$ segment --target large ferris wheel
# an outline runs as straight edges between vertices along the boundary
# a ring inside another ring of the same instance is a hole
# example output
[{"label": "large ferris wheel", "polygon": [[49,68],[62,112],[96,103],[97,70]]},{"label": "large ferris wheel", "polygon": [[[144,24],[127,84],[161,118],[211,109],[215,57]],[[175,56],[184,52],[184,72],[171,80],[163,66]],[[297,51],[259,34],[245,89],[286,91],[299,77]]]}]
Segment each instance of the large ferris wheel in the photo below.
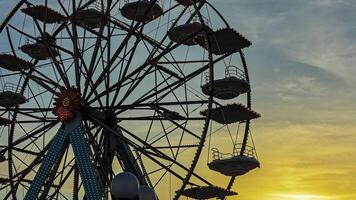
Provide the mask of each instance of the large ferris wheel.
[{"label": "large ferris wheel", "polygon": [[[112,199],[110,186],[116,174],[128,172],[134,175],[140,185],[153,189],[159,199],[201,199],[220,198],[237,195],[233,187],[236,178],[260,166],[251,134],[250,121],[261,116],[251,109],[251,89],[247,65],[242,49],[249,47],[252,43],[231,27],[219,12],[207,0],[20,0],[0,25],[0,199]],[[207,175],[208,169],[225,181],[225,185],[218,184],[215,177]],[[206,162],[205,168],[198,165]]]}]

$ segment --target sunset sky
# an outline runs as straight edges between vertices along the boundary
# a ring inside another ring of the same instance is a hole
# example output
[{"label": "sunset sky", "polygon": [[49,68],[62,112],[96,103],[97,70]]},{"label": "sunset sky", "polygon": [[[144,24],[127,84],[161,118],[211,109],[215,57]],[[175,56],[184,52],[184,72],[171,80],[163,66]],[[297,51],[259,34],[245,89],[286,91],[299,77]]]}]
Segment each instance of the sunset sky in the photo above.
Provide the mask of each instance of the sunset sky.
[{"label": "sunset sky", "polygon": [[[351,200],[356,198],[356,77],[356,0],[209,0],[225,17],[231,26],[252,41],[253,45],[245,51],[250,72],[253,95],[252,107],[263,116],[258,120],[254,121],[252,127],[254,138],[261,163],[261,168],[239,178],[233,189],[240,193],[238,199],[245,200]],[[0,0],[0,21],[5,17],[14,3],[6,0]]]},{"label": "sunset sky", "polygon": [[355,77],[356,73],[356,0],[299,0],[295,1],[277,0],[248,0],[226,0],[215,4],[235,27],[253,41],[253,46],[247,50],[246,54],[251,72],[251,80],[253,85],[254,109],[262,113],[262,118],[254,123],[253,127],[255,140],[262,164],[261,168],[239,179],[238,189],[241,200],[329,200],[350,200],[356,198],[356,165],[355,161],[356,147],[356,131],[355,127],[356,117],[356,81]]}]

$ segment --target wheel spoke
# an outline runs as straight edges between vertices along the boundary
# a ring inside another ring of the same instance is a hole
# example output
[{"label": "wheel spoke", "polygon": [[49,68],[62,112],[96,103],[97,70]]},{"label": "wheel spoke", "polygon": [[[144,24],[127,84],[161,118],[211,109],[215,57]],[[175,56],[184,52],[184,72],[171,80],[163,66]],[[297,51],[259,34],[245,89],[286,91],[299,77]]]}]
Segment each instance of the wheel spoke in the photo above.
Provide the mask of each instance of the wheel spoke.
[{"label": "wheel spoke", "polygon": [[[1,191],[4,199],[19,199],[22,191],[29,198],[52,199],[93,199],[90,195],[105,199],[110,199],[111,183],[116,174],[126,171],[134,174],[142,185],[147,185],[156,191],[160,199],[179,199],[188,183],[193,187],[212,186],[216,182],[197,167],[203,148],[210,131],[227,129],[234,143],[241,142],[240,157],[246,154],[245,147],[249,145],[250,129],[249,121],[244,122],[244,136],[231,136],[233,125],[219,125],[215,122],[209,127],[211,119],[216,119],[213,111],[235,100],[220,98],[224,92],[239,96],[238,101],[246,97],[247,107],[251,108],[251,91],[242,93],[233,91],[234,87],[220,86],[215,83],[231,75],[222,69],[239,62],[243,80],[249,84],[249,76],[245,58],[238,44],[231,46],[230,36],[238,33],[223,35],[224,31],[233,31],[219,12],[207,1],[188,1],[154,0],[150,1],[88,0],[41,0],[35,3],[21,0],[0,25],[0,39],[4,41],[0,54],[0,142],[0,160],[8,170],[0,177]],[[78,132],[67,135],[60,150],[52,146],[59,135],[54,132],[59,126],[68,128],[74,121]],[[58,150],[54,160],[47,161],[54,149]],[[227,189],[232,187],[235,177],[230,177]],[[51,164],[50,169],[43,169],[43,163]],[[39,181],[37,174],[49,175]],[[89,168],[92,177],[82,174]]]}]

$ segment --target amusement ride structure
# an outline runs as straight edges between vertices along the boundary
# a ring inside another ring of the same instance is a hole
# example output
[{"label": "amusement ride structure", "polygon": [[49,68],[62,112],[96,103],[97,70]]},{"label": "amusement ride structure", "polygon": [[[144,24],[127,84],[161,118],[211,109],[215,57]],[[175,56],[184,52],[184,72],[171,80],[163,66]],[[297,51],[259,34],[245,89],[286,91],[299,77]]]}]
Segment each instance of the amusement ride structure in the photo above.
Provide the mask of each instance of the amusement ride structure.
[{"label": "amusement ride structure", "polygon": [[251,121],[261,116],[251,109],[251,88],[246,61],[242,50],[250,46],[251,42],[230,26],[214,6],[205,0],[19,0],[0,25],[0,199],[85,199],[89,200],[110,199],[162,199],[224,199],[238,194],[234,191],[235,179],[260,166],[251,134]]}]

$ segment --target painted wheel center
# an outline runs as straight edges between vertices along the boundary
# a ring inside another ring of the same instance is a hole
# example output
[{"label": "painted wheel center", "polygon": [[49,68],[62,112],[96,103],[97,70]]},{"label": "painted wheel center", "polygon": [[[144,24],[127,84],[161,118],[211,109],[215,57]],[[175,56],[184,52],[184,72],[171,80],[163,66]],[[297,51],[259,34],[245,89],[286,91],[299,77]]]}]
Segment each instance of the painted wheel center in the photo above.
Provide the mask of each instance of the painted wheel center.
[{"label": "painted wheel center", "polygon": [[68,121],[74,118],[75,117],[75,113],[80,110],[80,105],[81,97],[79,92],[76,88],[72,87],[70,88],[61,88],[61,91],[57,94],[59,98],[55,98],[55,102],[54,103],[55,107],[54,109],[54,113],[57,117],[59,121],[64,122]]}]

